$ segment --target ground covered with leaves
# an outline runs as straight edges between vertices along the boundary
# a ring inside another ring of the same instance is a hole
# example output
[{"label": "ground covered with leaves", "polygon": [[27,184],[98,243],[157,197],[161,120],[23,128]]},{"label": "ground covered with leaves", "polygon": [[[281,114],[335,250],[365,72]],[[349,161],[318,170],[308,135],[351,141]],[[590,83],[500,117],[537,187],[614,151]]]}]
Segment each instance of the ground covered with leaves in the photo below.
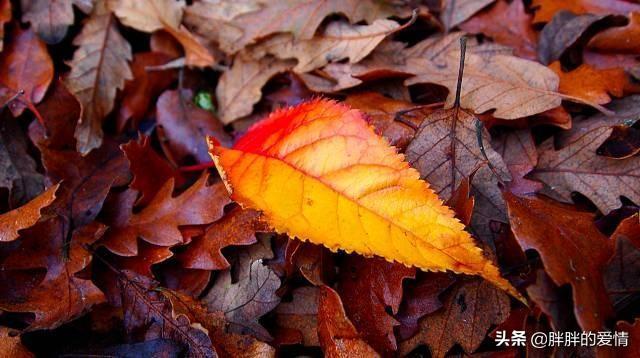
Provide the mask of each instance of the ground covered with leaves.
[{"label": "ground covered with leaves", "polygon": [[[0,257],[0,357],[62,356],[169,357],[377,356],[639,357],[640,349],[640,3],[634,0],[50,0],[0,0]],[[560,344],[539,348],[504,343],[503,334],[521,330],[527,338],[539,332],[628,332],[628,344]]]}]

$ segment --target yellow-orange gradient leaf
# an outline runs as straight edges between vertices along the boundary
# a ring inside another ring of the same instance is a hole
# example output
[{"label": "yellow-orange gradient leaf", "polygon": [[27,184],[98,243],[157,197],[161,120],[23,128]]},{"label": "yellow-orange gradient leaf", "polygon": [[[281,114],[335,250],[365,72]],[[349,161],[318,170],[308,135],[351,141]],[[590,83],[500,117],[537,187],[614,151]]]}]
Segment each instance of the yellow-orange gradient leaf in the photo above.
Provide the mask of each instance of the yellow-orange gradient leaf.
[{"label": "yellow-orange gradient leaf", "polygon": [[376,255],[426,270],[437,271],[447,270],[480,276],[520,298],[519,294],[500,274],[496,266],[485,257],[450,209],[442,203],[426,182],[419,179],[419,174],[383,139],[374,133],[359,111],[329,100],[315,100],[295,107],[277,111],[251,128],[231,149],[220,147],[213,140],[209,141],[211,154],[234,200],[244,206],[259,210],[274,230],[336,250],[340,249],[368,256]]}]

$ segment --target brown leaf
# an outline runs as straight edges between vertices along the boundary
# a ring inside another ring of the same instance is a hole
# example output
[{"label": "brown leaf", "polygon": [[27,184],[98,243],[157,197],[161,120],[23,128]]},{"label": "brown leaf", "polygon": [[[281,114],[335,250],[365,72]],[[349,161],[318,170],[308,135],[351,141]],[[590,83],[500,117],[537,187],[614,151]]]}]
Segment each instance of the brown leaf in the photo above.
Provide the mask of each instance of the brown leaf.
[{"label": "brown leaf", "polygon": [[[293,298],[291,302],[281,302],[275,310],[277,326],[279,330],[286,329],[291,330],[297,333],[298,337],[296,337],[297,341],[288,343],[297,343],[306,346],[319,346],[317,327],[318,301],[318,296],[319,288],[303,286],[294,289],[291,294]],[[276,341],[279,338],[276,334]]]},{"label": "brown leaf", "polygon": [[44,99],[36,108],[46,120],[43,126],[36,122],[32,122],[29,128],[29,136],[32,142],[40,148],[75,150],[75,142],[74,133],[76,124],[80,118],[82,109],[81,105],[77,99],[67,88],[61,80],[55,80],[48,94]]},{"label": "brown leaf", "polygon": [[32,199],[44,189],[43,180],[43,176],[37,170],[37,163],[31,156],[28,151],[28,142],[19,124],[6,115],[0,117],[0,174],[0,187],[8,189],[9,193],[8,200],[10,207],[14,208]]},{"label": "brown leaf", "polygon": [[228,0],[220,2],[208,0],[194,5],[187,10],[186,22],[196,28],[199,33],[218,43],[225,52],[234,53],[253,43],[257,40],[275,33],[286,32],[292,33],[295,39],[306,40],[312,39],[318,27],[327,16],[336,13],[346,16],[352,24],[365,20],[368,24],[377,19],[383,19],[391,15],[410,15],[410,9],[401,7],[395,10],[391,5],[371,0],[300,0],[261,2],[246,1],[237,3]]},{"label": "brown leaf", "polygon": [[640,319],[636,319],[633,324],[621,321],[616,324],[616,330],[630,333],[629,334],[628,339],[628,346],[620,348],[618,352],[620,358],[630,358],[637,357],[640,353]]},{"label": "brown leaf", "polygon": [[601,32],[595,35],[588,44],[588,47],[599,51],[608,52],[616,52],[629,53],[637,55],[640,54],[640,7],[629,15],[629,22],[626,26],[620,27],[614,27]]},{"label": "brown leaf", "polygon": [[512,179],[508,184],[509,191],[515,194],[527,194],[537,192],[542,189],[541,183],[527,179],[524,177],[531,172],[538,163],[538,154],[532,137],[531,130],[525,129],[510,131],[499,136],[494,139],[493,146],[503,159],[511,175]]},{"label": "brown leaf", "polygon": [[0,83],[16,93],[22,90],[24,94],[10,104],[9,107],[14,116],[19,116],[27,106],[36,116],[40,116],[33,106],[43,99],[48,88],[53,79],[54,71],[52,60],[45,45],[31,29],[23,30],[18,26],[13,26],[11,36],[0,57]]},{"label": "brown leaf", "polygon": [[[388,98],[376,92],[362,92],[348,96],[345,101],[350,107],[358,109],[365,113],[368,117],[368,121],[375,128],[377,132],[388,140],[390,144],[398,148],[400,151],[404,151],[414,137],[415,132],[411,127],[396,120],[397,115],[409,109],[413,109],[415,105],[411,103]],[[428,109],[420,109],[422,110],[411,111],[401,116],[416,127],[420,126],[424,116],[429,113]]]},{"label": "brown leaf", "polygon": [[101,145],[103,136],[102,123],[106,116],[112,111],[117,90],[124,87],[125,81],[133,78],[128,62],[132,58],[130,45],[124,37],[119,33],[116,21],[107,6],[108,0],[99,0],[96,4],[92,13],[78,36],[74,39],[73,44],[79,47],[75,52],[72,60],[68,63],[72,71],[65,77],[65,82],[70,91],[75,94],[83,107],[82,116],[76,129],[77,148],[79,152],[86,154]]},{"label": "brown leaf", "polygon": [[625,159],[630,158],[640,153],[640,130],[636,129],[636,128],[623,125],[618,126],[614,126],[610,137],[598,148],[596,154],[604,156],[619,159]]},{"label": "brown leaf", "polygon": [[74,22],[74,16],[72,4],[72,0],[21,0],[22,21],[31,23],[33,28],[43,41],[49,44],[56,44],[63,40],[67,32],[68,27]]},{"label": "brown leaf", "polygon": [[[532,173],[533,177],[547,184],[565,200],[569,202],[573,191],[579,192],[587,197],[605,214],[621,206],[619,197],[623,195],[636,202],[640,202],[640,158],[636,157],[619,160],[595,155],[597,148],[609,137],[612,127],[600,127],[586,133],[560,150],[554,150],[552,140],[544,141],[539,148],[539,163]],[[601,189],[606,186],[606,190]]]},{"label": "brown leaf", "polygon": [[527,14],[522,0],[515,0],[510,3],[504,0],[498,0],[494,5],[480,12],[467,21],[461,24],[460,27],[463,31],[471,33],[482,33],[494,39],[496,42],[514,49],[514,54],[520,57],[532,60],[537,59],[537,48],[538,36],[531,25],[532,15]]},{"label": "brown leaf", "polygon": [[472,353],[478,348],[484,339],[491,325],[501,323],[508,318],[510,307],[510,302],[508,296],[485,281],[478,279],[473,279],[455,284],[443,297],[443,309],[427,316],[420,321],[420,331],[414,336],[400,345],[400,353],[404,355],[410,352],[419,345],[426,344],[431,348],[432,357],[444,357],[454,344],[460,344],[467,353]]},{"label": "brown leaf", "polygon": [[178,196],[173,197],[174,183],[173,179],[166,181],[148,205],[138,212],[132,213],[130,209],[122,213],[117,219],[109,223],[110,227],[105,236],[103,244],[111,251],[121,256],[134,256],[138,253],[136,239],[140,238],[157,246],[172,246],[183,242],[182,236],[178,227],[184,225],[197,225],[208,224],[222,218],[224,206],[230,202],[226,190],[222,184],[218,183],[207,186],[208,176],[204,174],[199,180]]},{"label": "brown leaf", "polygon": [[332,254],[329,250],[321,245],[315,245],[309,242],[303,242],[299,240],[288,240],[285,250],[285,265],[284,269],[287,277],[291,278],[298,270],[307,281],[316,286],[320,286],[332,282],[335,275],[335,266]]},{"label": "brown leaf", "polygon": [[402,283],[405,278],[415,278],[415,270],[398,263],[391,263],[381,258],[367,258],[357,255],[349,255],[339,269],[341,273],[338,285],[338,291],[343,301],[344,308],[348,316],[358,331],[362,332],[361,338],[377,351],[384,355],[397,350],[396,340],[393,329],[398,323],[387,311],[388,307],[393,315],[397,314],[402,298]]},{"label": "brown leaf", "polygon": [[211,66],[215,63],[215,59],[208,51],[185,27],[181,25],[185,1],[163,0],[120,0],[114,8],[114,12],[123,24],[141,31],[150,33],[159,30],[163,29],[169,33],[181,43],[185,52],[187,66],[206,67]]},{"label": "brown leaf", "polygon": [[334,290],[327,286],[322,286],[319,288],[318,301],[318,314],[317,318],[318,326],[318,336],[321,347],[326,357],[352,357],[357,356],[380,357],[360,336],[356,329],[347,317],[339,295]]},{"label": "brown leaf", "polygon": [[0,326],[0,355],[8,357],[17,358],[31,358],[35,356],[23,345],[21,341],[20,336],[17,332],[13,332],[8,328]]},{"label": "brown leaf", "polygon": [[597,0],[532,0],[532,8],[537,9],[535,14],[534,23],[547,22],[551,20],[555,14],[563,10],[566,10],[578,15],[589,13],[600,15],[615,14],[626,15],[630,12],[640,10],[640,5],[634,4],[624,0],[609,0],[605,1]]},{"label": "brown leaf", "polygon": [[153,102],[176,78],[175,71],[152,71],[147,68],[151,67],[166,64],[173,58],[163,53],[157,52],[136,53],[131,64],[133,79],[126,82],[122,95],[122,102],[119,109],[117,120],[119,132],[124,129],[130,119],[133,123],[133,127],[137,127],[140,121],[144,116]]},{"label": "brown leaf", "polygon": [[494,2],[496,0],[443,0],[443,7],[441,15],[441,19],[447,31],[462,23],[471,17],[476,13]]},{"label": "brown leaf", "polygon": [[139,192],[141,196],[136,205],[146,206],[153,198],[162,187],[167,180],[172,179],[181,185],[183,181],[182,175],[168,164],[168,162],[155,152],[151,146],[150,140],[149,136],[141,135],[137,142],[133,140],[126,144],[120,146],[127,158],[133,177],[130,188]]},{"label": "brown leaf", "polygon": [[531,301],[535,303],[538,309],[547,316],[553,329],[559,331],[573,331],[579,329],[573,311],[573,306],[568,290],[557,286],[542,267],[536,270],[535,275],[535,280],[531,285],[527,286],[527,292]]},{"label": "brown leaf", "polygon": [[259,228],[257,221],[259,216],[258,212],[248,209],[243,209],[236,207],[208,227],[203,237],[195,239],[183,252],[178,255],[178,258],[185,268],[207,270],[222,270],[230,267],[229,263],[222,254],[222,249],[229,246],[250,245],[257,242],[255,233]]},{"label": "brown leaf", "polygon": [[20,270],[47,269],[46,277],[24,297],[0,298],[0,308],[6,311],[35,313],[35,317],[29,326],[29,330],[40,329],[52,329],[76,318],[88,311],[93,305],[104,301],[104,295],[89,279],[83,278],[80,273],[91,264],[91,254],[86,248],[101,237],[107,227],[95,222],[74,231],[68,243],[66,236],[68,225],[59,217],[55,217],[40,223],[24,232],[20,241],[20,246],[2,262],[2,270]]},{"label": "brown leaf", "polygon": [[51,204],[56,198],[55,194],[59,186],[59,184],[51,187],[47,190],[26,204],[20,207],[6,213],[0,214],[0,242],[6,242],[16,240],[19,236],[18,231],[31,227],[39,221],[41,217],[41,210]]},{"label": "brown leaf", "polygon": [[395,317],[400,324],[397,328],[398,338],[402,341],[406,340],[414,335],[419,329],[419,319],[440,309],[444,305],[440,299],[441,294],[449,288],[455,281],[451,274],[443,273],[425,273],[418,277],[416,281],[408,284],[404,291],[403,300]]},{"label": "brown leaf", "polygon": [[540,35],[540,39],[538,49],[538,58],[543,64],[547,65],[561,58],[562,54],[577,42],[582,37],[585,32],[600,21],[606,18],[606,15],[597,16],[592,14],[587,14],[578,16],[571,12],[565,11],[561,11],[556,14],[551,22],[545,26]]},{"label": "brown leaf", "polygon": [[559,76],[560,81],[558,92],[565,94],[598,104],[605,104],[611,101],[610,94],[616,97],[622,97],[624,88],[628,78],[622,69],[615,69],[597,70],[587,64],[582,64],[577,68],[569,72],[562,71],[560,62],[557,61],[548,66]]},{"label": "brown leaf", "polygon": [[606,264],[612,253],[610,242],[595,227],[592,214],[577,211],[572,208],[538,198],[530,198],[518,197],[510,193],[505,193],[512,230],[523,250],[534,249],[540,253],[544,267],[556,285],[570,284],[573,289],[574,311],[581,328],[587,331],[597,331],[605,327],[605,322],[613,313],[611,303],[607,295],[602,275]]},{"label": "brown leaf", "polygon": [[263,264],[263,259],[273,257],[269,240],[262,240],[257,244],[253,245],[240,252],[238,260],[234,267],[234,272],[237,278],[232,280],[231,270],[227,270],[220,273],[211,289],[203,299],[210,311],[223,311],[230,325],[229,330],[234,333],[249,334],[261,340],[268,341],[272,337],[258,321],[260,317],[275,308],[281,300],[275,293],[280,286],[280,280],[272,270]]},{"label": "brown leaf", "polygon": [[244,58],[244,56],[236,56],[233,65],[222,74],[216,89],[216,95],[219,107],[219,111],[221,120],[224,124],[228,124],[241,117],[251,114],[253,105],[259,101],[262,96],[261,90],[270,78],[279,73],[284,72],[294,67],[295,61],[291,60],[279,60],[268,57],[263,58],[257,61]]},{"label": "brown leaf", "polygon": [[636,292],[640,291],[640,257],[640,223],[637,213],[623,220],[616,229],[616,231],[611,235],[611,239],[614,243],[615,247],[613,255],[609,261],[604,272],[605,284],[609,293],[613,303],[617,310],[623,308],[632,294]]},{"label": "brown leaf", "polygon": [[206,136],[213,136],[224,145],[229,145],[231,141],[229,135],[225,132],[221,123],[211,112],[195,106],[192,100],[193,95],[190,90],[183,90],[181,95],[177,90],[167,90],[158,98],[156,116],[159,127],[159,133],[165,154],[176,162],[183,163],[190,157],[199,163],[205,163],[211,161],[205,139]]},{"label": "brown leaf", "polygon": [[157,283],[147,277],[138,275],[130,271],[124,271],[118,274],[119,283],[121,287],[124,316],[124,324],[126,333],[129,339],[146,341],[160,338],[169,339],[180,344],[188,350],[187,357],[216,357],[215,351],[205,329],[195,322],[191,322],[189,318],[183,314],[175,313],[170,300],[157,290]]},{"label": "brown leaf", "polygon": [[461,181],[475,173],[472,185],[472,191],[475,197],[476,212],[473,217],[473,225],[480,239],[485,240],[492,236],[489,226],[490,220],[504,221],[506,217],[506,212],[497,181],[506,181],[510,178],[507,168],[499,154],[489,146],[490,138],[488,132],[484,131],[482,135],[486,153],[489,160],[501,178],[496,178],[493,172],[487,165],[479,147],[475,127],[476,117],[463,110],[449,109],[435,110],[424,119],[413,140],[406,149],[406,160],[421,173],[421,178],[427,181],[441,199],[448,200],[459,185]]},{"label": "brown leaf", "polygon": [[357,63],[371,53],[386,36],[394,32],[400,25],[394,20],[375,20],[371,25],[352,25],[346,22],[336,21],[330,23],[322,33],[308,40],[297,40],[290,34],[277,35],[264,41],[250,49],[251,55],[257,59],[262,58],[266,54],[270,54],[284,60],[293,58],[297,60],[297,65],[293,68],[293,72],[304,73],[322,67],[331,62],[339,62],[348,58],[350,63]]}]

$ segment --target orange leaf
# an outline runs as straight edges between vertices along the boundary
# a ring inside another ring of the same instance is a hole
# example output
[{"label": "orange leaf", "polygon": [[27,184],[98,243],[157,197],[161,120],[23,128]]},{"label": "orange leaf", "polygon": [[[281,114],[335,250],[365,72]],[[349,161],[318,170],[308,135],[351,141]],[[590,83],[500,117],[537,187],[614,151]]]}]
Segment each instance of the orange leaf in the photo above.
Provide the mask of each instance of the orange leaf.
[{"label": "orange leaf", "polygon": [[0,215],[0,242],[6,242],[16,240],[19,236],[18,231],[33,226],[41,218],[41,210],[49,205],[55,200],[56,196],[55,194],[59,186],[60,185],[54,185],[44,192],[26,204],[9,212]]},{"label": "orange leaf", "polygon": [[211,154],[234,200],[247,207],[261,210],[268,223],[278,232],[285,232],[304,240],[323,245],[334,251],[340,249],[368,256],[376,255],[426,270],[441,271],[445,270],[481,276],[515,296],[520,297],[516,290],[500,275],[496,266],[486,259],[471,237],[449,209],[399,154],[367,124],[360,112],[338,103],[320,99],[272,113],[268,118],[255,125],[231,149],[223,148],[209,140]]},{"label": "orange leaf", "polygon": [[598,70],[587,64],[583,64],[574,70],[569,72],[563,72],[559,60],[548,66],[559,76],[560,80],[558,91],[561,93],[599,104],[605,104],[611,101],[609,94],[617,97],[621,97],[627,80],[627,76],[623,70],[619,68],[615,68],[602,70]]},{"label": "orange leaf", "polygon": [[625,15],[632,11],[639,11],[640,5],[631,3],[623,0],[610,0],[606,1],[598,0],[533,0],[531,7],[536,10],[535,16],[533,22],[537,23],[550,21],[556,13],[562,10],[567,10],[577,15],[581,15],[586,13],[599,14],[612,14]]},{"label": "orange leaf", "polygon": [[614,27],[606,30],[594,36],[589,43],[587,47],[606,52],[620,52],[640,55],[640,8],[638,12],[634,12],[630,14],[629,23],[623,27]]}]

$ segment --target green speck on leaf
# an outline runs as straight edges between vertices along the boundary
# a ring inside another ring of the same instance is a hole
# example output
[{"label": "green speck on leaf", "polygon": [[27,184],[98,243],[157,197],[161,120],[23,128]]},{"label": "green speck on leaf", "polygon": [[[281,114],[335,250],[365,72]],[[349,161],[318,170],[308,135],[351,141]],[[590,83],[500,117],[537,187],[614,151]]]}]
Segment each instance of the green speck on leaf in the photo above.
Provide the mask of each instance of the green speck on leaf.
[{"label": "green speck on leaf", "polygon": [[215,111],[215,106],[214,106],[211,93],[204,91],[200,91],[195,95],[194,100],[195,103],[198,107],[211,112]]}]

